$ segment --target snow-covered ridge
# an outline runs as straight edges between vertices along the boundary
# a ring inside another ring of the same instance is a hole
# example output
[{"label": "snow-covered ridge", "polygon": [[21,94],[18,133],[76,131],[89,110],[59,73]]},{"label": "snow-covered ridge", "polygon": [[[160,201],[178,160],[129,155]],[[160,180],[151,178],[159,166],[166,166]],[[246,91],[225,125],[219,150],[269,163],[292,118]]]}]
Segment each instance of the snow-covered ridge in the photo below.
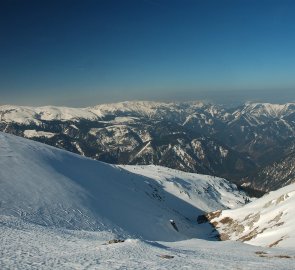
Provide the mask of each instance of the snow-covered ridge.
[{"label": "snow-covered ridge", "polygon": [[29,106],[4,105],[0,106],[0,121],[8,123],[13,122],[21,124],[28,124],[32,123],[39,124],[41,119],[49,121],[55,120],[66,121],[73,121],[81,119],[92,120],[100,119],[109,114],[124,113],[135,113],[142,116],[151,117],[158,113],[166,114],[170,111],[175,111],[179,113],[183,112],[183,106],[187,107],[188,106],[192,108],[201,108],[204,104],[200,102],[180,103],[168,103],[144,101],[137,101],[129,102],[124,102],[99,105],[93,107],[81,108],[60,107],[54,106],[31,107]]},{"label": "snow-covered ridge", "polygon": [[263,197],[238,209],[232,210],[225,210],[221,212],[216,212],[211,215],[210,221],[219,232],[221,236],[224,240],[229,239],[242,241],[253,245],[273,247],[275,246],[284,247],[294,247],[295,237],[294,225],[295,223],[295,184],[291,184],[276,191],[271,192]]},{"label": "snow-covered ridge", "polygon": [[189,102],[165,102],[143,101],[124,101],[126,102],[111,103],[107,104],[103,104],[95,106],[89,110],[93,111],[96,111],[110,113],[110,112],[114,113],[119,112],[137,112],[141,114],[148,115],[155,113],[155,111],[159,110],[169,110],[173,109],[180,110],[186,107],[202,108],[205,104],[204,103],[199,101]]},{"label": "snow-covered ridge", "polygon": [[[211,228],[197,225],[197,217],[205,211],[209,211],[244,205],[246,198],[245,194],[237,190],[236,186],[223,179],[195,174],[190,174],[156,166],[116,166],[103,163],[86,158],[36,142],[0,132],[0,216],[18,217],[25,221],[49,227],[88,230],[109,231],[125,237],[135,236],[147,239],[172,241],[195,237],[204,238],[209,234]],[[171,218],[177,223],[178,231],[173,228],[170,223]]]},{"label": "snow-covered ridge", "polygon": [[13,122],[20,124],[29,124],[33,123],[36,124],[40,124],[40,120],[48,120],[46,121],[59,120],[63,121],[83,119],[96,120],[99,116],[84,108],[77,108],[59,107],[51,106],[37,107],[19,106],[9,105],[0,106],[0,121],[8,123]]},{"label": "snow-covered ridge", "polygon": [[260,116],[279,118],[283,116],[286,116],[295,111],[295,103],[278,104],[266,103],[253,103],[249,102],[244,105],[244,108],[239,112],[242,114],[249,114],[258,117],[262,117]]},{"label": "snow-covered ridge", "polygon": [[92,120],[97,120],[109,115],[124,114],[126,115],[131,114],[146,117],[162,117],[172,113],[177,114],[184,117],[184,123],[197,111],[201,109],[213,117],[226,121],[230,120],[232,118],[236,118],[242,115],[250,115],[253,117],[279,117],[288,115],[295,112],[295,103],[278,104],[262,103],[247,103],[232,113],[232,116],[228,112],[217,105],[206,104],[200,101],[188,102],[169,102],[135,101],[128,101],[124,102],[105,104],[84,108],[75,108],[51,106],[35,107],[24,106],[6,105],[0,106],[0,121],[8,123],[13,122],[21,124],[28,124],[32,123],[39,124],[41,119],[49,121],[55,120],[66,121],[73,121],[81,119]]}]

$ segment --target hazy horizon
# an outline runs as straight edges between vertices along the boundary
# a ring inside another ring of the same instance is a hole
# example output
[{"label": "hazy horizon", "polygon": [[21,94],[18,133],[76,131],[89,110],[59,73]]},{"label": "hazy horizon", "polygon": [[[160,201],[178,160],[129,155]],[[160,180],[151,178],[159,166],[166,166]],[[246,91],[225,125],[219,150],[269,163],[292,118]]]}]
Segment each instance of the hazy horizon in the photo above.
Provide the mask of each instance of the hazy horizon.
[{"label": "hazy horizon", "polygon": [[27,0],[2,0],[0,4],[0,88],[1,104],[12,104],[38,106],[47,105],[82,107],[98,104],[131,100],[176,101],[203,100],[230,105],[253,101],[279,103],[295,101],[295,35],[295,2],[288,0],[251,1],[239,0],[128,0],[124,1],[108,0],[53,0],[49,1]]},{"label": "hazy horizon", "polygon": [[28,99],[23,98],[19,101],[9,102],[8,100],[6,103],[5,98],[1,97],[0,105],[8,105],[31,106],[36,107],[49,105],[54,106],[77,107],[89,107],[101,104],[115,103],[119,102],[132,101],[143,101],[166,102],[182,102],[199,101],[221,105],[228,107],[233,107],[241,105],[247,102],[255,102],[280,104],[289,103],[295,102],[295,94],[293,90],[286,90],[279,93],[276,91],[257,91],[254,93],[245,92],[244,95],[236,95],[233,91],[215,92],[213,91],[200,93],[196,95],[195,93],[191,93],[191,97],[187,94],[183,97],[181,97],[181,91],[175,94],[174,98],[158,98],[140,97],[132,99],[124,99],[124,97],[111,99],[102,100],[98,97],[83,101],[79,100],[71,99],[67,98],[65,102],[61,99],[59,102],[49,101],[49,97],[45,102],[31,102],[35,100],[31,97]]}]

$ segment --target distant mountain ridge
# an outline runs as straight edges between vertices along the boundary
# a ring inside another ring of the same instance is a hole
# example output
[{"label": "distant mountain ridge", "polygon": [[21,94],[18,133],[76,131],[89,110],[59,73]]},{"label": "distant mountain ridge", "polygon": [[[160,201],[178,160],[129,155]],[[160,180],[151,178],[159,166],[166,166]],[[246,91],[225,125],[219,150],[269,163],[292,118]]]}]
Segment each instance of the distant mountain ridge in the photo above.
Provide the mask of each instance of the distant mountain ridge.
[{"label": "distant mountain ridge", "polygon": [[[264,167],[269,166],[285,157],[295,145],[295,103],[278,104],[262,103],[247,103],[235,109],[228,109],[218,105],[196,102],[169,103],[145,101],[133,101],[101,105],[85,108],[73,108],[49,106],[39,107],[33,107],[6,105],[0,107],[0,130],[6,132],[40,141],[54,146],[96,159],[115,164],[155,164],[190,172],[195,172],[225,177],[237,183],[251,182],[252,186],[267,190],[273,187],[254,183],[256,178],[259,182],[269,183],[266,175],[262,178],[257,176]],[[286,185],[289,181],[280,181],[279,186]]]}]

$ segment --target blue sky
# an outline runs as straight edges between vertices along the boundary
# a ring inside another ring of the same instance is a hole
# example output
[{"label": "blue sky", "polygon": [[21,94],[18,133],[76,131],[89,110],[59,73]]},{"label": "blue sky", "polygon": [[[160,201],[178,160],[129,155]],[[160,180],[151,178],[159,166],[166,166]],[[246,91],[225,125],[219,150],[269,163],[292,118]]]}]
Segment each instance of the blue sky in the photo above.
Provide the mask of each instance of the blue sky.
[{"label": "blue sky", "polygon": [[1,104],[7,103],[31,105],[42,105],[49,104],[75,106],[84,106],[107,102],[127,100],[181,100],[206,99],[228,103],[246,100],[280,101],[295,101],[295,1],[279,0],[202,0],[133,0],[95,0],[91,1],[63,0],[26,1],[20,0],[0,0],[0,86]]}]

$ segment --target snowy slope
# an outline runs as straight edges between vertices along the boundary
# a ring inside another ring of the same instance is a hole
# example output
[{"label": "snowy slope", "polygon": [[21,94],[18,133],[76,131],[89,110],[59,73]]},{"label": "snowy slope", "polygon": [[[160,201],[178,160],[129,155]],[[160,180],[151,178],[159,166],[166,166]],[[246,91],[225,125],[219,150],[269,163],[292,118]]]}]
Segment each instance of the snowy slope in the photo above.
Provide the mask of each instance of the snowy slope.
[{"label": "snowy slope", "polygon": [[[237,242],[222,242],[194,239],[175,242],[154,242],[137,239],[126,239],[125,243],[111,244],[105,244],[115,236],[108,232],[95,232],[60,230],[29,224],[11,218],[0,221],[0,237],[1,241],[0,250],[0,269],[18,269],[22,270],[31,269],[98,269],[102,270],[111,269],[142,269],[157,270],[162,269],[221,270],[251,270],[255,269],[264,270],[289,270],[294,269],[294,250],[272,249],[256,247]],[[169,260],[162,257],[166,255],[171,256]]]},{"label": "snowy slope", "polygon": [[245,204],[245,197],[241,196],[241,194],[236,191],[236,186],[233,184],[221,178],[204,175],[189,173],[184,172],[164,167],[151,165],[145,166],[141,166],[119,166],[135,174],[142,175],[155,180],[162,186],[164,190],[185,201],[206,212],[208,212],[212,209],[225,209],[230,208],[230,209],[239,207]]},{"label": "snowy slope", "polygon": [[[201,175],[184,173],[162,167],[152,166],[113,166],[89,159],[42,144],[6,134],[0,132],[0,269],[152,269],[242,269],[246,270],[259,269],[294,269],[294,249],[262,248],[229,241],[223,242],[204,240],[212,229],[206,224],[197,225],[196,216],[202,212],[228,207],[235,207],[244,203],[244,195],[236,190],[235,186],[222,179]],[[171,225],[168,219],[174,219],[179,229],[178,233]],[[108,240],[125,239],[123,243],[109,244]],[[255,209],[262,204],[249,203]],[[290,199],[293,193],[289,193]]]},{"label": "snowy slope", "polygon": [[211,222],[220,233],[222,238],[225,239],[240,240],[247,243],[255,245],[273,247],[273,246],[286,247],[294,247],[295,239],[295,232],[294,228],[295,220],[295,183],[275,191],[271,192],[263,197],[238,209],[232,210],[225,210],[221,212],[216,212],[212,214]]},{"label": "snowy slope", "polygon": [[[196,222],[197,216],[205,211],[211,211],[227,207],[235,207],[244,203],[246,197],[236,189],[236,187],[225,180],[212,177],[182,173],[153,166],[141,167],[123,167],[106,164],[32,141],[6,134],[0,133],[0,215],[19,217],[26,221],[50,227],[91,230],[110,231],[119,235],[142,237],[146,239],[172,241],[194,237],[206,238],[206,234],[211,230],[208,226],[198,226]],[[171,218],[176,222],[179,232],[172,227],[169,221]]]}]

